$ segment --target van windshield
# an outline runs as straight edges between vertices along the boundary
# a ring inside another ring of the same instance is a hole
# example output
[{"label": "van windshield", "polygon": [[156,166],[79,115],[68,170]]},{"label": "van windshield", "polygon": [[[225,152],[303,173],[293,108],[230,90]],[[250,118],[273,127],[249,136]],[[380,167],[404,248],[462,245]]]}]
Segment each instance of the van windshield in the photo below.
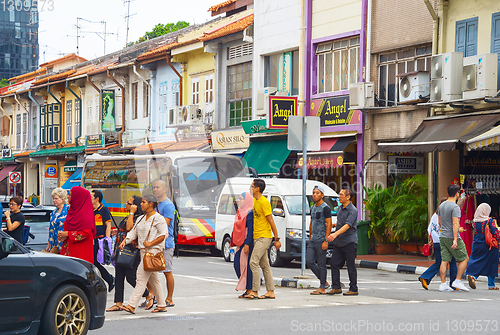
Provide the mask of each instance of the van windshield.
[{"label": "van windshield", "polygon": [[[285,196],[285,201],[287,205],[289,211],[291,215],[302,215],[302,196],[296,195],[291,196]],[[337,214],[339,204],[338,197],[325,196],[323,199],[326,204],[330,207],[332,216],[336,216]],[[306,215],[310,215],[310,208],[314,203],[312,196],[307,196],[308,207],[307,210]]]}]

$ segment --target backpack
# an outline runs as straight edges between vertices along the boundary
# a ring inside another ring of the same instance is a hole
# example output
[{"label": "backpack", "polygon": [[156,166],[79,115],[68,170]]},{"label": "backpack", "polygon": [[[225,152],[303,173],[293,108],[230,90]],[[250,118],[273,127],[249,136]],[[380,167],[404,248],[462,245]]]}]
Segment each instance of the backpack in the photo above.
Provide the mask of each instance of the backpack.
[{"label": "backpack", "polygon": [[174,214],[174,224],[173,228],[174,244],[177,245],[178,241],[178,230],[179,214],[177,210],[178,209],[175,209]]}]

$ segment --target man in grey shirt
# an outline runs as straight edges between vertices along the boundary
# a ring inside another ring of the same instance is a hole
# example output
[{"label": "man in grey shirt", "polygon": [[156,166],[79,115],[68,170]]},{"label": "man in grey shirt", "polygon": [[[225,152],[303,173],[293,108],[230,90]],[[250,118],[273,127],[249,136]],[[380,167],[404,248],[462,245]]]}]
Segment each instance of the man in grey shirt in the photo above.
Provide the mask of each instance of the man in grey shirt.
[{"label": "man in grey shirt", "polygon": [[357,272],[355,262],[358,241],[357,236],[357,219],[358,211],[351,201],[353,193],[352,188],[346,187],[339,192],[339,200],[342,205],[338,208],[337,218],[336,231],[327,238],[329,242],[334,241],[334,246],[332,250],[331,264],[332,284],[332,290],[327,293],[331,295],[342,293],[340,282],[340,270],[346,263],[350,282],[349,291],[344,293],[345,296],[358,295],[357,278]]},{"label": "man in grey shirt", "polygon": [[311,293],[311,295],[320,295],[325,294],[327,272],[326,263],[326,251],[328,248],[328,244],[327,237],[331,232],[332,223],[330,207],[323,201],[324,195],[324,190],[322,186],[316,185],[313,190],[312,197],[316,205],[311,206],[310,212],[311,216],[309,230],[309,242],[307,246],[306,257],[306,262],[308,266],[320,281],[320,287]]},{"label": "man in grey shirt", "polygon": [[441,284],[438,291],[454,291],[446,282],[446,271],[449,263],[454,256],[457,262],[457,273],[456,278],[451,285],[453,288],[465,291],[470,291],[460,279],[467,268],[468,258],[466,247],[459,235],[459,231],[460,209],[456,202],[460,195],[460,187],[457,185],[450,185],[447,190],[449,198],[438,207],[438,218],[441,228],[440,237],[441,255],[442,261],[440,267]]}]

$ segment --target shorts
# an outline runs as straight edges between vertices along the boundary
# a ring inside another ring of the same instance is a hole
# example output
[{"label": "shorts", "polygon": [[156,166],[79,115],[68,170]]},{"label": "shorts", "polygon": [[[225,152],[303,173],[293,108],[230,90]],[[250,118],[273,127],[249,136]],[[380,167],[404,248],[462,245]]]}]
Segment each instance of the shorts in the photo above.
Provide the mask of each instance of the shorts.
[{"label": "shorts", "polygon": [[161,271],[162,273],[172,272],[172,263],[175,247],[167,249],[164,250],[164,255],[166,267],[165,270]]},{"label": "shorts", "polygon": [[458,238],[457,243],[457,249],[452,249],[451,247],[453,243],[453,238],[448,238],[440,237],[441,253],[441,257],[443,262],[450,262],[453,256],[457,262],[462,262],[468,258],[466,247],[464,243],[461,238]]}]

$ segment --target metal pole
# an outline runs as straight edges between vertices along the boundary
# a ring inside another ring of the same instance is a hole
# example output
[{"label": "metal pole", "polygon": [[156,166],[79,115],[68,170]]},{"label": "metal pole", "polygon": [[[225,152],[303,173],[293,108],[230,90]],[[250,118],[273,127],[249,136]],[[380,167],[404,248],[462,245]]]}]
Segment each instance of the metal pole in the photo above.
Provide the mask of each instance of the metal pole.
[{"label": "metal pole", "polygon": [[304,276],[306,267],[306,261],[305,263],[306,257],[306,212],[308,204],[307,203],[306,191],[307,169],[307,120],[304,114],[303,117],[303,153],[302,176],[302,194],[303,198],[302,211],[302,239],[301,262],[301,275]]}]

